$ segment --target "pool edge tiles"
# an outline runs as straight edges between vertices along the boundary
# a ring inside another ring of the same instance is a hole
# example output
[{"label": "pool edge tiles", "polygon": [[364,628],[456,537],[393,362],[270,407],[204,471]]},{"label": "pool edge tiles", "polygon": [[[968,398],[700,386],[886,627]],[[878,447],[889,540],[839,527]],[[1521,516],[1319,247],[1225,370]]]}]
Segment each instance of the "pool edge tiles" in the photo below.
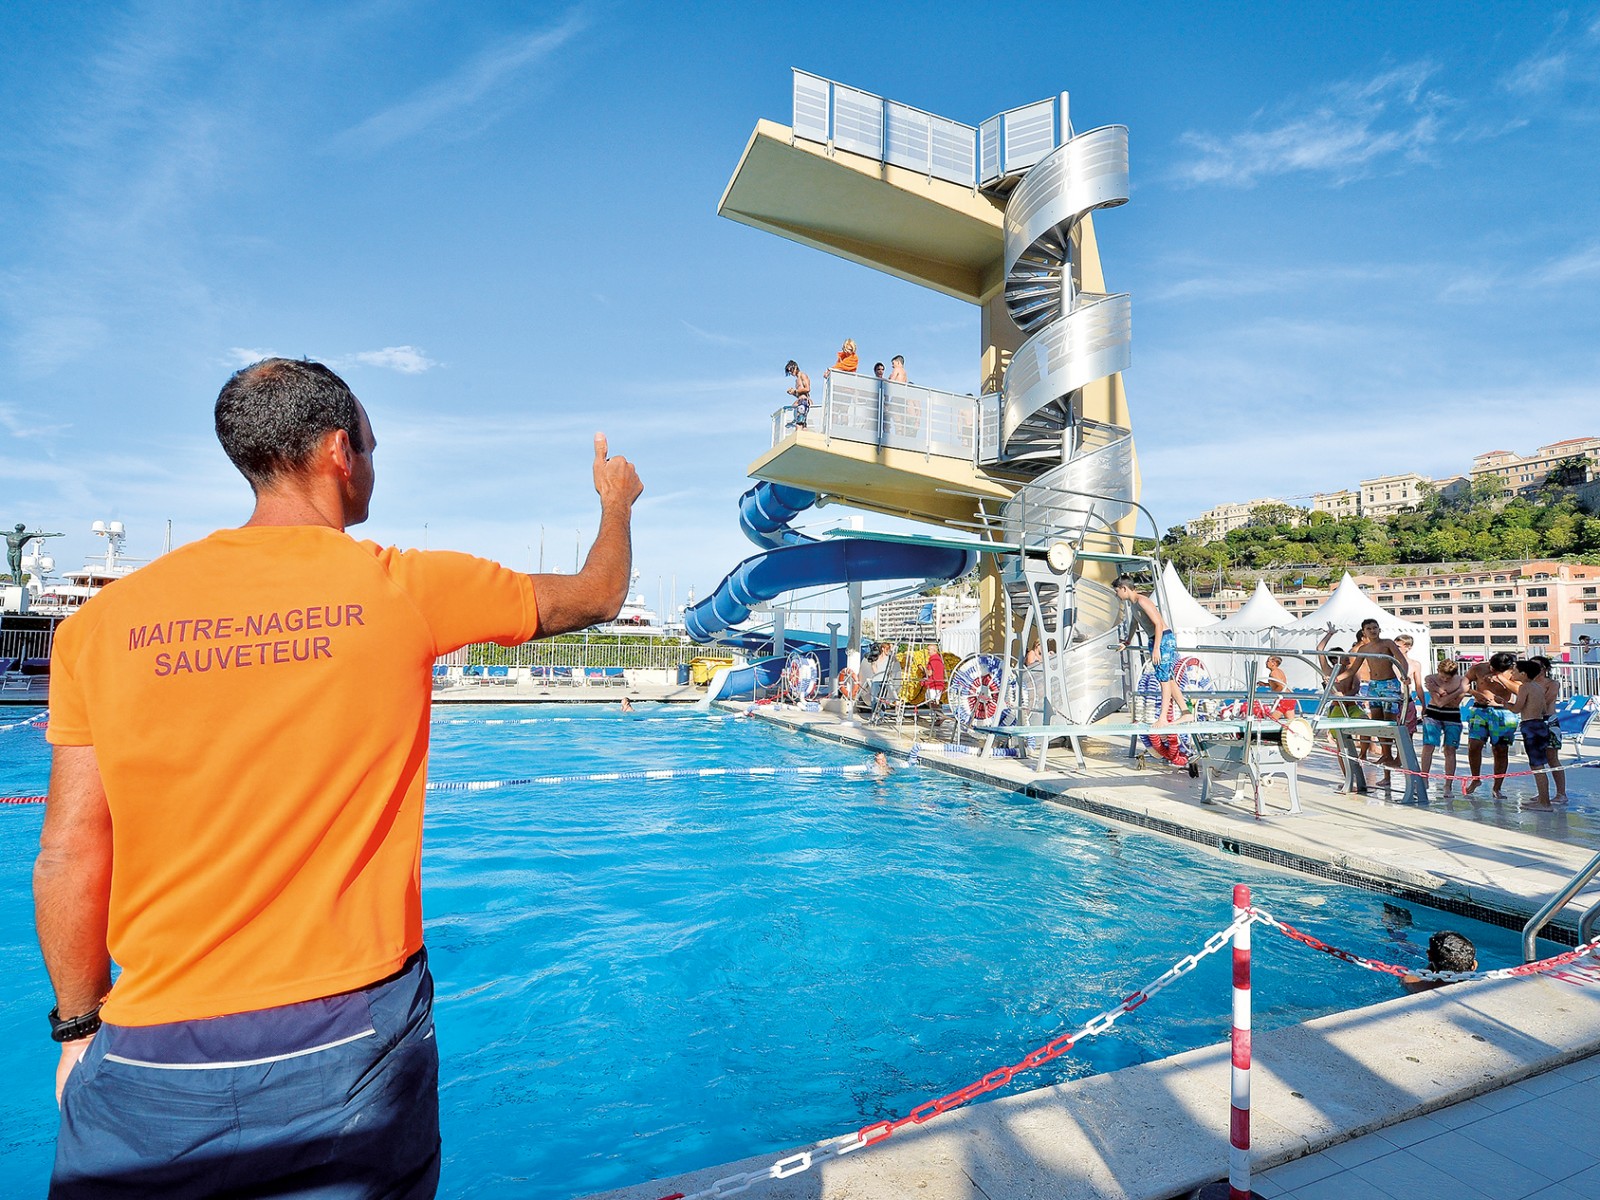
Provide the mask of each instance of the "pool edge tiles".
[{"label": "pool edge tiles", "polygon": [[[1105,823],[1129,825],[1222,854],[1423,905],[1504,928],[1519,929],[1593,854],[1592,848],[1478,824],[1446,814],[1350,799],[1303,776],[1300,791],[1304,815],[1292,817],[1269,804],[1268,820],[1257,820],[1249,810],[1226,802],[1201,807],[1189,780],[1171,773],[1113,768],[1099,774],[1035,773],[1030,765],[1012,760],[946,755],[938,743],[924,742],[919,764],[985,784],[1057,803]],[[889,727],[868,727],[832,714],[757,710],[759,719],[805,734],[905,757],[913,741]],[[1574,900],[1543,932],[1543,939],[1569,946],[1576,943],[1577,916],[1584,904]]]},{"label": "pool edge tiles", "polygon": [[[1129,1200],[1164,1200],[1225,1176],[1228,1164],[1230,1051],[1226,1042],[965,1108],[896,1134],[885,1142],[788,1179],[759,1184],[748,1193],[757,1200],[884,1200],[914,1193],[925,1200],[1008,1200],[1048,1196],[1069,1200],[1117,1196]],[[1253,1170],[1260,1171],[1504,1087],[1600,1052],[1600,988],[1541,978],[1460,984],[1255,1034],[1251,1127]],[[781,1155],[765,1155],[590,1196],[587,1200],[645,1200],[701,1190],[718,1178],[767,1167]]]}]

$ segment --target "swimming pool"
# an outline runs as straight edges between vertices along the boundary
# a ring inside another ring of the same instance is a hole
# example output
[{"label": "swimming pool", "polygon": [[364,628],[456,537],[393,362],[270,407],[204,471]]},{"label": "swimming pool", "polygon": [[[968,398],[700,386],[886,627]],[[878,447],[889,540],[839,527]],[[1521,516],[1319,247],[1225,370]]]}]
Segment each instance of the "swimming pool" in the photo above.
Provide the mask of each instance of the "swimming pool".
[{"label": "swimming pool", "polygon": [[[1114,1003],[1227,923],[1230,884],[1250,882],[1263,906],[1359,952],[1419,964],[1429,933],[1448,926],[1469,933],[1487,964],[1517,960],[1516,934],[1424,908],[1402,909],[1378,895],[1277,874],[923,768],[897,770],[888,781],[795,778],[565,784],[432,795],[424,861],[427,938],[438,983],[446,1197],[572,1196],[842,1133],[963,1085]],[[613,707],[439,709],[432,778],[446,781],[669,767],[860,764],[862,753],[769,727],[647,707],[630,719]],[[50,1091],[54,1055],[41,1018],[52,1002],[33,940],[27,882],[41,815],[39,808],[0,808],[0,949],[11,968],[0,980],[0,1063],[13,1084],[0,1094],[0,1174],[18,1194],[42,1193],[55,1121]],[[1027,1088],[1159,1057],[1227,1037],[1229,993],[1226,956],[1219,954],[1102,1037],[1019,1082]],[[1393,980],[1352,970],[1262,933],[1255,938],[1257,1026],[1276,1026],[1397,995]],[[39,730],[0,733],[0,795],[43,790],[49,756]]]}]

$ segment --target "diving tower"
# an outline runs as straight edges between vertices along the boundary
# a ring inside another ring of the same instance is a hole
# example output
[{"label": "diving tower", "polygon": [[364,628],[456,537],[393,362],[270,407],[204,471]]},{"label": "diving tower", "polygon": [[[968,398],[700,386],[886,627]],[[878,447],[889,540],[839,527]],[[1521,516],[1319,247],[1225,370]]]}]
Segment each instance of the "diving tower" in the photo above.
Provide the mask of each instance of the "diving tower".
[{"label": "diving tower", "polygon": [[[1045,719],[1093,720],[1122,705],[1131,687],[1128,661],[1113,650],[1122,613],[1108,583],[1124,567],[1149,561],[1135,554],[1134,535],[1160,536],[1153,522],[1142,528],[1137,461],[1122,373],[1130,365],[1130,298],[1105,287],[1093,216],[1128,199],[1128,136],[1122,125],[1075,132],[1065,92],[969,126],[796,69],[791,125],[760,119],[718,204],[719,215],[970,303],[979,309],[978,387],[963,395],[832,371],[814,387],[809,419],[799,427],[788,408],[774,413],[771,446],[748,469],[757,481],[838,504],[942,526],[926,547],[950,549],[955,532],[982,555],[985,648],[1018,662],[1033,645],[1045,654],[1040,702]],[[757,575],[749,559],[734,574]]]}]

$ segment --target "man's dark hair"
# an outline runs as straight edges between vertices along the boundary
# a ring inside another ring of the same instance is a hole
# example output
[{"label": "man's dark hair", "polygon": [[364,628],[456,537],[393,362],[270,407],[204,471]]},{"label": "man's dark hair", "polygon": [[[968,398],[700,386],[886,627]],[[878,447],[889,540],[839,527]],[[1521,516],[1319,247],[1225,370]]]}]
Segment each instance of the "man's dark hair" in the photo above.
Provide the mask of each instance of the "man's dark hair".
[{"label": "man's dark hair", "polygon": [[1540,662],[1538,657],[1518,661],[1516,665],[1518,669],[1531,680],[1537,678],[1544,673],[1544,664]]},{"label": "man's dark hair", "polygon": [[786,365],[785,370],[785,374],[798,371],[798,363],[794,360],[789,360]]},{"label": "man's dark hair", "polygon": [[321,363],[270,357],[236,372],[219,393],[215,408],[215,429],[223,450],[256,490],[305,465],[324,435],[343,428],[357,454],[366,450],[357,400],[343,380]]},{"label": "man's dark hair", "polygon": [[1466,936],[1454,931],[1441,931],[1432,935],[1428,944],[1428,960],[1430,969],[1437,971],[1468,972],[1476,969],[1476,956],[1474,944]]},{"label": "man's dark hair", "polygon": [[1503,651],[1494,653],[1489,660],[1490,668],[1497,672],[1503,672],[1513,667],[1516,663],[1516,657],[1512,652]]},{"label": "man's dark hair", "polygon": [[1135,590],[1137,585],[1134,579],[1130,575],[1124,574],[1119,574],[1114,581],[1112,589],[1127,588],[1131,590]]},{"label": "man's dark hair", "polygon": [[892,356],[891,363],[899,363],[903,365],[904,361],[904,355],[896,355]]}]

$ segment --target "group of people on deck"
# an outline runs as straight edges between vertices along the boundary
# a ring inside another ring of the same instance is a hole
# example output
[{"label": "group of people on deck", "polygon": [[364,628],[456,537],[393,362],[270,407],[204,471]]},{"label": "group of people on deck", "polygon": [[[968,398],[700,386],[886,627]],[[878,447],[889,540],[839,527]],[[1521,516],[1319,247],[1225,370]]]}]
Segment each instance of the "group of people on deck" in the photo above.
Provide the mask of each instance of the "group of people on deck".
[{"label": "group of people on deck", "polygon": [[[1463,728],[1467,731],[1469,775],[1461,793],[1471,795],[1482,786],[1483,750],[1492,748],[1491,796],[1502,800],[1512,741],[1520,733],[1538,794],[1526,807],[1550,807],[1567,802],[1565,773],[1560,762],[1561,738],[1554,714],[1560,697],[1548,656],[1534,655],[1521,659],[1506,651],[1464,668],[1460,660],[1443,659],[1429,675],[1411,654],[1415,640],[1408,635],[1385,638],[1376,617],[1364,620],[1351,647],[1329,646],[1337,631],[1332,623],[1315,649],[1334,695],[1348,698],[1333,705],[1329,714],[1396,720],[1409,736],[1420,722],[1424,739],[1419,768],[1429,776],[1437,748],[1444,750],[1444,794],[1449,795],[1456,780],[1457,753]],[[1141,629],[1149,638],[1152,672],[1161,689],[1157,725],[1190,719],[1176,673],[1177,641],[1152,597],[1140,592],[1131,577],[1122,574],[1114,583],[1115,594],[1132,612],[1121,647],[1126,648]],[[1260,690],[1282,693],[1290,690],[1280,656],[1266,658],[1267,676],[1257,685]],[[1384,787],[1398,763],[1393,745],[1381,743],[1377,765],[1384,769]],[[1358,755],[1364,762],[1371,752],[1373,739],[1359,739]]]},{"label": "group of people on deck", "polygon": [[[1327,646],[1336,632],[1332,624],[1317,647],[1325,673],[1332,676],[1334,694],[1364,699],[1368,716],[1400,720],[1409,732],[1416,728],[1419,702],[1423,740],[1420,768],[1430,775],[1436,749],[1444,749],[1444,794],[1449,795],[1456,779],[1457,753],[1464,728],[1468,739],[1468,778],[1461,792],[1469,796],[1482,786],[1483,751],[1487,744],[1492,751],[1491,795],[1503,800],[1503,782],[1508,773],[1510,748],[1519,731],[1538,792],[1532,807],[1546,807],[1568,801],[1559,756],[1561,742],[1554,716],[1560,689],[1551,675],[1551,659],[1540,654],[1521,659],[1506,651],[1464,668],[1461,660],[1444,659],[1424,678],[1422,666],[1410,654],[1414,644],[1412,637],[1383,638],[1376,618],[1365,620],[1351,649]],[[1387,782],[1390,768],[1399,765],[1387,746],[1377,761]],[[1370,747],[1364,739],[1359,750],[1364,759]]]},{"label": "group of people on deck", "polygon": [[[793,424],[797,428],[805,428],[808,422],[812,386],[808,374],[800,368],[796,360],[791,359],[786,364],[785,375],[792,378],[792,385],[786,391],[793,398],[794,416]],[[854,374],[858,372],[860,361],[855,340],[846,338],[837,354],[834,364],[823,372],[825,378],[835,372]],[[908,383],[904,356],[894,355],[887,369],[882,362],[875,363],[873,368],[876,379],[884,383]]]}]

